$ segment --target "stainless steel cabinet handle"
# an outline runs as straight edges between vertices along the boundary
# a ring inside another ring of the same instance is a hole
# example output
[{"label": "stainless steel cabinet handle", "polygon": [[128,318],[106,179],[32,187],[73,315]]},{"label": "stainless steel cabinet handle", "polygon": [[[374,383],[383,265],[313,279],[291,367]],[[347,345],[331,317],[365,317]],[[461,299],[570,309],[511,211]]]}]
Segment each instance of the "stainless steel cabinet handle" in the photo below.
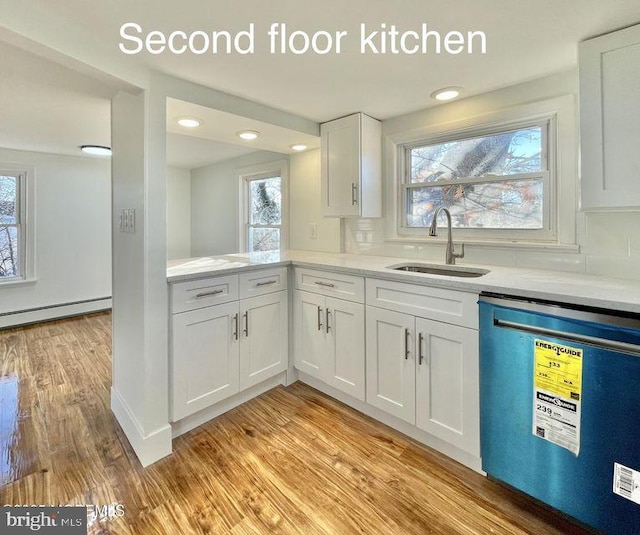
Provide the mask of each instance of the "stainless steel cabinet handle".
[{"label": "stainless steel cabinet handle", "polygon": [[315,284],[321,286],[325,287],[334,288],[336,284],[330,283],[319,281],[315,281]]},{"label": "stainless steel cabinet handle", "polygon": [[273,284],[275,284],[279,281],[275,280],[268,280],[270,281],[261,282],[257,283],[256,286],[257,287],[267,286]]},{"label": "stainless steel cabinet handle", "polygon": [[318,306],[317,309],[317,323],[318,331],[321,331],[322,329],[322,307]]},{"label": "stainless steel cabinet handle", "polygon": [[239,319],[239,315],[237,312],[234,316],[234,330],[233,335],[235,340],[238,340]]},{"label": "stainless steel cabinet handle", "polygon": [[352,205],[356,205],[357,203],[357,187],[356,183],[352,183],[352,187],[351,191],[352,195]]},{"label": "stainless steel cabinet handle", "polygon": [[195,297],[200,298],[208,296],[217,295],[225,292],[224,291],[223,289],[212,290],[214,291],[197,293]]},{"label": "stainless steel cabinet handle", "polygon": [[409,329],[405,327],[404,340],[404,346],[405,344],[404,353],[404,357],[406,361],[409,357]]},{"label": "stainless steel cabinet handle", "polygon": [[245,321],[245,326],[244,331],[245,337],[248,337],[249,335],[249,326],[248,311],[247,311],[243,314]]},{"label": "stainless steel cabinet handle", "polygon": [[328,307],[326,310],[326,316],[325,320],[326,326],[325,324],[326,329],[326,333],[328,334],[330,329],[330,323],[329,319],[330,315],[330,311]]},{"label": "stainless steel cabinet handle", "polygon": [[418,342],[418,347],[419,365],[421,365],[424,359],[424,357],[422,349],[424,337],[422,333],[419,333]]}]

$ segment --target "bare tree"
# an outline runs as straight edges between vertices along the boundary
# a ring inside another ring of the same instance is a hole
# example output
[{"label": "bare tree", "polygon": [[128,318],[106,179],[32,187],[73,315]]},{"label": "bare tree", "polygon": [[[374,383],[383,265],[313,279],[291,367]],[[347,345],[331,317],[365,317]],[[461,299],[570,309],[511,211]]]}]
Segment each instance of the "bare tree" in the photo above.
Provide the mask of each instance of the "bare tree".
[{"label": "bare tree", "polygon": [[[540,139],[539,126],[470,140],[464,143],[453,142],[412,149],[412,182],[433,185],[440,181],[452,181],[463,178],[474,178],[492,175],[509,175],[540,170],[541,152],[530,154],[517,149],[523,144],[535,145]],[[420,206],[420,216],[414,216],[413,224],[417,226],[428,226],[434,211],[439,205],[450,208],[455,226],[468,226],[471,220],[477,221],[478,214],[497,213],[508,213],[510,220],[521,220],[523,226],[538,224],[536,217],[539,210],[539,183],[532,180],[505,181],[480,184],[449,184],[438,187],[413,190],[411,202],[416,206]]]},{"label": "bare tree", "polygon": [[17,233],[16,222],[17,198],[17,179],[12,176],[0,176],[0,277],[17,276]]}]

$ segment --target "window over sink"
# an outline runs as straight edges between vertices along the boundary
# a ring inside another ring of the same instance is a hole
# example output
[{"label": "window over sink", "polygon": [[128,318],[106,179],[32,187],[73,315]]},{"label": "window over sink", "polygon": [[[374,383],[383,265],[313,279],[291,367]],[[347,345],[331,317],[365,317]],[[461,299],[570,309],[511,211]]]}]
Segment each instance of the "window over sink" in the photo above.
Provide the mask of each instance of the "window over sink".
[{"label": "window over sink", "polygon": [[[440,231],[437,238],[428,236],[432,215],[438,207],[446,207],[451,211],[454,241],[481,247],[507,247],[533,251],[548,250],[576,252],[576,225],[578,178],[578,144],[574,93],[536,101],[534,93],[528,102],[521,96],[499,103],[484,97],[448,104],[390,121],[384,139],[387,178],[386,201],[385,242],[432,244],[446,239],[446,233]],[[445,214],[440,212],[438,227],[446,226]]]},{"label": "window over sink", "polygon": [[401,228],[406,231],[429,228],[436,208],[445,207],[451,212],[452,227],[465,231],[465,236],[526,237],[533,240],[548,237],[553,233],[555,223],[552,219],[550,208],[553,184],[550,162],[554,155],[549,140],[554,121],[552,116],[544,119],[517,124],[493,126],[450,134],[403,145],[403,181],[401,187]]}]

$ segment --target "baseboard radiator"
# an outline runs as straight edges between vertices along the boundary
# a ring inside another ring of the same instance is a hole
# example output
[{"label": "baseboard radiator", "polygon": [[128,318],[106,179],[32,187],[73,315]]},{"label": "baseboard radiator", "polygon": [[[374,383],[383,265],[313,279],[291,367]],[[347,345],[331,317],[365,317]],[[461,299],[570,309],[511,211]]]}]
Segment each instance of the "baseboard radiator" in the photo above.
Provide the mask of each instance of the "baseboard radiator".
[{"label": "baseboard radiator", "polygon": [[112,300],[110,296],[67,303],[58,304],[10,312],[0,313],[0,329],[36,323],[101,311],[110,310],[112,306]]}]

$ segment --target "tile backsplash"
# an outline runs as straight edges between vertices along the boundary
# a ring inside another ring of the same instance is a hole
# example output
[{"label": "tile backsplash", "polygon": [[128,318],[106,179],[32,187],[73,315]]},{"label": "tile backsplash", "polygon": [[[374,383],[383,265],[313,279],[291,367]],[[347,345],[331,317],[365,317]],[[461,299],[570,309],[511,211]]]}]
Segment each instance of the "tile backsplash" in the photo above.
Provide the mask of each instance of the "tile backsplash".
[{"label": "tile backsplash", "polygon": [[[466,263],[508,266],[590,274],[631,279],[640,279],[640,211],[617,212],[616,211],[578,213],[576,217],[578,252],[562,252],[516,248],[466,245],[464,259],[457,261],[461,264]],[[344,221],[344,249],[346,253],[379,255],[442,262],[445,254],[445,244],[439,243],[385,241],[384,219],[349,219]],[[454,243],[460,243],[454,236]]]}]

